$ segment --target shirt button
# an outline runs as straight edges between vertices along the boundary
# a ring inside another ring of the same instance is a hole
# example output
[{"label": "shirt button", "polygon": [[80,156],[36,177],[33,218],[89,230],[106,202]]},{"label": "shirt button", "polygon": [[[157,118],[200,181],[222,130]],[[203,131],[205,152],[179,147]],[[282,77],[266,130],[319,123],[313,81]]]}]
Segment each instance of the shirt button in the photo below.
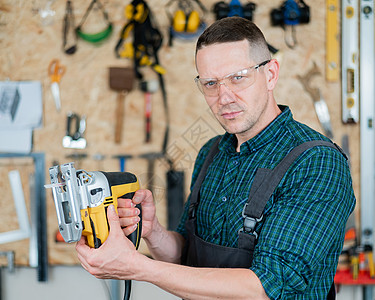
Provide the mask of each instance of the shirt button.
[{"label": "shirt button", "polygon": [[233,163],[235,165],[239,164],[238,163],[238,160],[234,160]]},{"label": "shirt button", "polygon": [[225,202],[227,201],[227,199],[224,195],[224,197],[222,197],[222,201]]}]

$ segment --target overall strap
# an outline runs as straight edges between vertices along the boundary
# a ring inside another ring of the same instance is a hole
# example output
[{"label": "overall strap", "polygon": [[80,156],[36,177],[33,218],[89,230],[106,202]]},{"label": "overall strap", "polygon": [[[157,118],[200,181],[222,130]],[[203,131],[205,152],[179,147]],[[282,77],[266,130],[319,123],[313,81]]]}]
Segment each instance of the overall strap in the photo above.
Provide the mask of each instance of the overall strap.
[{"label": "overall strap", "polygon": [[257,238],[257,234],[254,230],[257,223],[263,219],[263,212],[266,204],[288,169],[299,156],[306,150],[316,146],[327,146],[336,149],[347,159],[346,155],[339,146],[334,143],[321,140],[315,140],[300,144],[289,152],[274,169],[269,169],[259,168],[256,173],[249,195],[248,201],[245,205],[242,214],[244,221],[244,225],[239,232],[239,247],[247,248],[250,246],[254,246],[254,243]]},{"label": "overall strap", "polygon": [[214,157],[218,152],[219,151],[218,146],[221,139],[219,135],[216,139],[212,145],[201,169],[194,185],[190,200],[189,211],[189,218],[195,218],[195,215],[196,209],[199,203],[199,196],[200,188],[205,178],[207,170],[209,166],[212,162]]}]

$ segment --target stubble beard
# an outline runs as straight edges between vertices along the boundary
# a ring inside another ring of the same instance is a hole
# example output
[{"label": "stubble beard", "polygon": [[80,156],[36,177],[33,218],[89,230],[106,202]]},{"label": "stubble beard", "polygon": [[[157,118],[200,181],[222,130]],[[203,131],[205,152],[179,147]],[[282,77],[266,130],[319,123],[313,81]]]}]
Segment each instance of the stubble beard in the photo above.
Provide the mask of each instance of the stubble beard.
[{"label": "stubble beard", "polygon": [[[267,96],[267,98],[263,105],[258,112],[251,113],[247,113],[250,109],[247,107],[243,107],[237,103],[234,105],[229,105],[222,108],[216,113],[214,113],[215,117],[221,126],[226,132],[240,136],[246,136],[258,125],[259,121],[262,117],[267,109],[267,104],[269,100]],[[225,119],[221,116],[223,112],[230,111],[235,111],[238,110],[242,112],[239,116],[232,119]],[[253,136],[254,134],[249,135]]]}]

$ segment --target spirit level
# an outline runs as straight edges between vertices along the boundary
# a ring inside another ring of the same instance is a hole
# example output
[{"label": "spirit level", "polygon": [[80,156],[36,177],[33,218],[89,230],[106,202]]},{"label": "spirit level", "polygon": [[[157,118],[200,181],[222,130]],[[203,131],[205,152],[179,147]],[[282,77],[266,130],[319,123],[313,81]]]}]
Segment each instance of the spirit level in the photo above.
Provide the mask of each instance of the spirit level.
[{"label": "spirit level", "polygon": [[339,33],[338,13],[339,5],[339,0],[326,0],[326,80],[332,82],[338,81],[339,77],[340,64],[339,57],[340,38]]},{"label": "spirit level", "polygon": [[358,46],[359,48],[358,25],[358,0],[343,0],[342,3],[342,78],[342,123],[357,123],[359,119],[359,77]]},{"label": "spirit level", "polygon": [[360,3],[360,112],[361,116],[360,129],[360,154],[361,160],[360,164],[361,202],[361,244],[367,244],[374,245],[374,235],[373,233],[375,226],[373,215],[375,210],[375,203],[374,199],[375,191],[374,185],[375,171],[375,145],[374,141],[375,137],[374,126],[374,99],[375,95],[374,88],[374,83],[375,77],[374,72],[374,55],[375,51],[374,42],[374,14],[373,12],[374,0],[361,0]]}]

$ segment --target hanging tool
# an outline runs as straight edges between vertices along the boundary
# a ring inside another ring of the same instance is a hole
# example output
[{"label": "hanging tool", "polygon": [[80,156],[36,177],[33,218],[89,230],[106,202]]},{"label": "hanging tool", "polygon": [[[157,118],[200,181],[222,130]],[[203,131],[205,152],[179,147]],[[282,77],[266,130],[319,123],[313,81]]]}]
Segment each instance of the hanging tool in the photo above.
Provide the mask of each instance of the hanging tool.
[{"label": "hanging tool", "polygon": [[214,12],[216,20],[218,20],[226,17],[237,16],[242,17],[251,21],[253,21],[253,12],[254,12],[256,8],[256,4],[253,2],[249,2],[243,5],[241,4],[239,0],[231,0],[229,4],[223,1],[220,1],[214,4],[212,11]]},{"label": "hanging tool", "polygon": [[339,52],[340,50],[340,43],[339,24],[338,20],[339,4],[339,0],[326,0],[326,58],[325,62],[326,66],[326,80],[330,82],[335,82],[339,80],[340,62],[339,60],[340,56]]},{"label": "hanging tool", "polygon": [[[342,90],[342,123],[357,123],[359,120],[359,50],[359,40],[358,33],[359,29],[358,24],[358,0],[342,0],[342,12],[341,16],[342,20],[341,58],[342,62],[341,72]],[[367,41],[370,36],[364,37]],[[366,77],[360,77],[365,81]]]},{"label": "hanging tool", "polygon": [[[109,19],[108,15],[103,6],[99,0],[92,0],[83,17],[79,25],[77,26],[76,31],[77,35],[84,40],[95,44],[103,41],[108,38],[111,34],[113,30],[113,28],[112,24]],[[94,33],[95,34],[83,32],[82,29],[83,25],[87,18],[90,12],[94,7],[95,4],[102,12],[104,19],[104,20],[107,24],[107,27],[105,28],[100,32]]]},{"label": "hanging tool", "polygon": [[144,92],[145,100],[145,131],[146,135],[145,140],[146,143],[149,143],[151,139],[151,126],[152,104],[152,93],[154,93],[158,90],[159,86],[159,82],[156,80],[151,80],[147,81],[141,81],[140,85],[140,89]]},{"label": "hanging tool", "polygon": [[359,271],[359,256],[356,250],[356,248],[353,248],[350,252],[349,257],[350,255],[350,263],[351,267],[352,277],[353,280],[357,280],[358,279]]},{"label": "hanging tool", "polygon": [[[189,40],[197,38],[204,30],[206,28],[206,24],[204,20],[204,17],[208,10],[206,8],[199,0],[170,0],[166,5],[166,13],[170,22],[169,33],[169,46],[172,46],[174,37],[180,38],[185,40]],[[171,5],[175,3],[178,5]]]},{"label": "hanging tool", "polygon": [[[0,257],[4,255],[7,259],[7,268],[9,273],[14,273],[14,251],[0,251]],[[3,266],[0,265],[0,300],[4,299],[3,298],[2,276],[2,272]]]},{"label": "hanging tool", "polygon": [[60,95],[60,91],[59,84],[62,77],[65,74],[66,68],[65,66],[61,65],[59,60],[57,59],[53,59],[50,63],[48,69],[48,74],[51,80],[51,89],[54,100],[55,101],[56,109],[59,113],[61,106]]},{"label": "hanging tool", "polygon": [[121,144],[124,115],[124,105],[125,95],[133,89],[134,77],[134,69],[127,67],[109,67],[109,84],[110,88],[118,93],[117,98],[116,114],[115,135],[115,143]]},{"label": "hanging tool", "polygon": [[4,115],[5,116],[9,115],[12,121],[13,122],[14,122],[16,117],[20,102],[20,94],[19,89],[17,86],[13,86],[9,85],[10,86],[4,86],[0,94],[0,115]]},{"label": "hanging tool", "polygon": [[141,153],[140,158],[146,159],[148,163],[147,170],[147,187],[154,195],[154,191],[155,185],[154,187],[155,168],[155,164],[156,160],[161,158],[165,155],[163,153],[157,152],[151,152],[149,153],[142,154]]},{"label": "hanging tool", "polygon": [[361,243],[374,247],[375,241],[375,237],[374,233],[375,227],[374,217],[375,205],[375,185],[374,181],[375,175],[375,142],[374,121],[375,107],[374,102],[375,92],[374,88],[375,74],[375,69],[374,54],[375,50],[374,33],[374,0],[368,1],[360,0],[360,63],[359,67],[360,71],[360,88],[359,92],[360,98],[359,102],[361,119],[360,124],[360,180],[361,208],[360,212],[361,228]]},{"label": "hanging tool", "polygon": [[[135,66],[135,76],[142,81],[143,77],[139,70],[140,67],[146,66],[150,66],[153,70],[159,74],[165,74],[166,70],[159,64],[156,53],[160,48],[162,44],[162,37],[161,33],[157,27],[153,25],[151,11],[147,4],[144,0],[134,0],[125,7],[125,15],[129,21],[123,26],[119,39],[115,47],[115,53],[117,57],[133,59]],[[132,42],[126,42],[132,31],[133,33],[133,38]]]},{"label": "hanging tool", "polygon": [[43,187],[45,180],[45,153],[32,153],[31,156],[33,157],[35,166],[35,196],[36,202],[37,236],[38,258],[38,281],[43,282],[47,282],[48,278],[48,258],[47,235],[47,220],[46,197],[45,190]]},{"label": "hanging tool", "polygon": [[333,134],[330,119],[330,117],[327,105],[321,94],[320,88],[312,88],[310,85],[311,78],[316,75],[320,75],[320,72],[315,62],[314,61],[312,69],[307,72],[304,76],[297,75],[297,77],[303,86],[305,90],[309,93],[313,100],[316,113],[325,134],[329,138],[333,138]]},{"label": "hanging tool", "polygon": [[0,244],[8,243],[28,238],[30,237],[30,225],[27,211],[25,201],[20,174],[18,170],[13,170],[8,173],[9,179],[14,200],[14,203],[16,211],[19,227],[19,229],[0,233]]},{"label": "hanging tool", "polygon": [[[143,75],[140,70],[142,66],[149,66],[157,74],[163,98],[164,111],[165,111],[166,124],[163,143],[162,146],[162,153],[166,153],[169,136],[169,128],[170,120],[168,108],[167,92],[165,87],[163,75],[166,73],[165,69],[159,64],[158,53],[161,47],[163,38],[161,32],[153,22],[153,16],[149,7],[144,0],[133,0],[126,8],[126,15],[129,20],[124,26],[121,32],[120,38],[115,48],[116,57],[130,58],[134,61],[135,75],[138,80],[143,80]],[[133,35],[133,39],[131,43],[125,43],[127,38],[132,31]]]},{"label": "hanging tool", "polygon": [[30,198],[36,200],[35,207],[35,213],[36,225],[34,222],[33,227],[35,224],[37,235],[36,239],[37,249],[37,273],[39,282],[46,282],[48,279],[48,258],[47,235],[46,199],[45,194],[45,190],[43,186],[45,179],[45,157],[44,153],[38,153],[34,152],[29,154],[9,153],[0,153],[0,158],[21,157],[30,157],[33,159],[35,167],[35,191],[35,197]]},{"label": "hanging tool", "polygon": [[29,176],[29,182],[30,200],[29,198],[30,206],[30,221],[31,225],[29,243],[29,266],[35,268],[38,266],[38,250],[37,227],[37,222],[36,205],[37,201],[36,196],[36,182],[35,173],[30,173]]},{"label": "hanging tool", "polygon": [[365,244],[363,250],[364,248],[364,252],[368,268],[370,277],[373,278],[375,278],[375,268],[373,256],[373,247],[370,245]]},{"label": "hanging tool", "polygon": [[75,53],[77,49],[77,33],[75,29],[75,24],[73,10],[73,6],[72,1],[68,0],[66,4],[65,14],[63,22],[63,49],[65,53],[71,55]]},{"label": "hanging tool", "polygon": [[42,25],[45,26],[50,25],[53,23],[56,12],[55,10],[51,9],[51,6],[55,0],[48,0],[44,8],[42,8],[38,9],[38,12],[42,20]]},{"label": "hanging tool", "polygon": [[[272,9],[270,14],[272,26],[281,26],[285,33],[284,39],[287,46],[292,49],[297,45],[295,26],[301,24],[306,24],[310,22],[310,9],[308,5],[302,0],[287,0],[282,3],[281,7],[276,9]],[[286,26],[290,27],[291,31],[292,42],[288,42],[286,35]]]},{"label": "hanging tool", "polygon": [[[64,148],[83,149],[86,147],[86,140],[84,137],[84,133],[86,129],[86,117],[84,116],[80,117],[79,115],[75,113],[69,112],[67,116],[67,123],[66,134],[62,140],[62,144]],[[73,130],[72,122],[75,122],[75,127]]]},{"label": "hanging tool", "polygon": [[125,166],[126,160],[132,158],[132,155],[116,155],[112,157],[115,157],[113,158],[119,159],[120,170],[121,172],[125,172]]},{"label": "hanging tool", "polygon": [[167,206],[168,218],[167,217],[168,225],[168,230],[176,230],[182,215],[184,205],[185,197],[185,176],[183,171],[179,171],[171,169],[166,173],[167,179],[167,202],[168,208]]},{"label": "hanging tool", "polygon": [[7,260],[7,268],[9,273],[14,273],[15,269],[15,255],[14,251],[0,251],[0,256],[6,256]]}]

